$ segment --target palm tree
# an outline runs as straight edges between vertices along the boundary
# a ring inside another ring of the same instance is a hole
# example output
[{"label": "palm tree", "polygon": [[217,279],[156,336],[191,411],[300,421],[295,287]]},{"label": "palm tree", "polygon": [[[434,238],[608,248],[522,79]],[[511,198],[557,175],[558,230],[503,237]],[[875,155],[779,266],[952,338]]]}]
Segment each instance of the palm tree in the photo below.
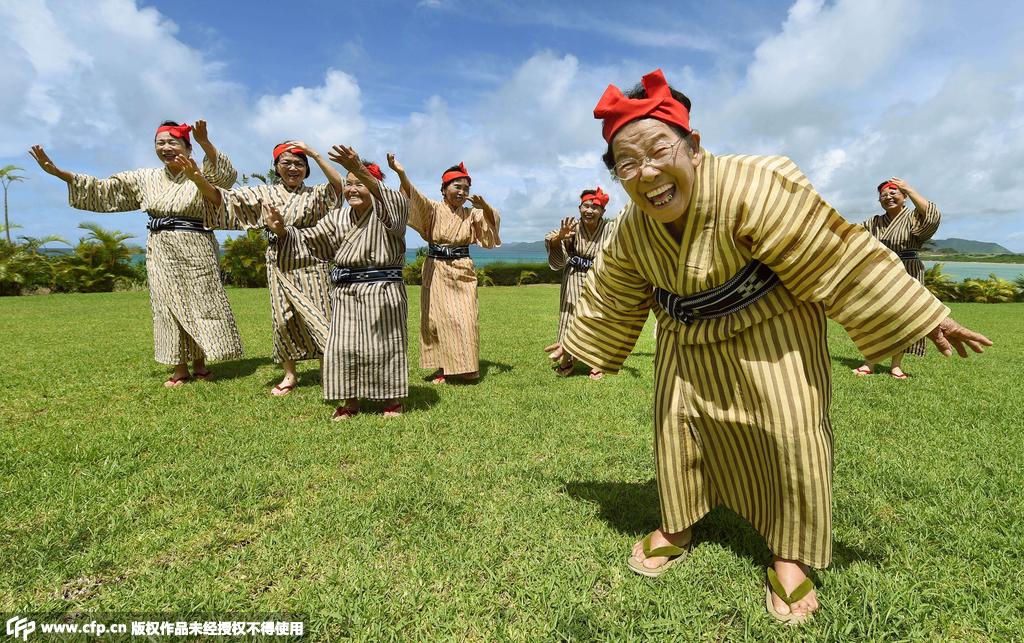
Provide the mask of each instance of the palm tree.
[{"label": "palm tree", "polygon": [[17,171],[24,171],[23,168],[13,165],[8,165],[0,169],[0,182],[3,186],[4,196],[4,225],[8,243],[11,243],[10,231],[10,226],[8,216],[8,188],[11,183],[19,181],[23,181],[27,178],[13,173]]}]

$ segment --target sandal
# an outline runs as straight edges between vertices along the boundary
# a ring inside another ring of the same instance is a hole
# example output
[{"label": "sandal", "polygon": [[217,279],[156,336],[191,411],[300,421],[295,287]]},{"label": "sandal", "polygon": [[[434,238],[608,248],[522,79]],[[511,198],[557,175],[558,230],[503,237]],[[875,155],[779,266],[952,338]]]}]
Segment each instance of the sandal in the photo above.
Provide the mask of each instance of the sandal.
[{"label": "sandal", "polygon": [[404,406],[400,401],[390,406],[383,408],[382,412],[385,417],[396,417],[401,415],[404,411]]},{"label": "sandal", "polygon": [[772,598],[773,593],[789,606],[805,597],[814,587],[812,580],[808,575],[791,593],[787,593],[781,583],[774,568],[768,566],[767,571],[766,598],[766,606],[768,613],[778,621],[787,625],[799,625],[808,619],[812,613],[795,613],[791,611],[787,614],[780,613],[775,608]]},{"label": "sandal", "polygon": [[575,358],[570,358],[568,362],[563,367],[560,363],[556,363],[551,367],[559,377],[567,377],[573,373],[575,366]]},{"label": "sandal", "polygon": [[631,571],[643,576],[656,579],[674,565],[686,559],[690,551],[690,544],[683,548],[671,544],[655,548],[651,548],[652,531],[642,540],[644,558],[663,556],[667,556],[668,560],[660,566],[652,568],[646,567],[641,560],[631,556],[627,558],[627,565]]},{"label": "sandal", "polygon": [[282,397],[287,395],[298,385],[294,383],[293,384],[285,385],[278,384],[273,387],[271,394],[275,396]]},{"label": "sandal", "polygon": [[164,386],[168,388],[176,388],[182,386],[193,378],[191,376],[186,374],[186,375],[177,377],[172,375],[169,379],[164,382]]},{"label": "sandal", "polygon": [[338,406],[331,417],[331,421],[340,421],[349,419],[359,413],[359,406]]},{"label": "sandal", "polygon": [[437,385],[446,384],[446,376],[442,373],[433,378],[431,381],[432,384]]},{"label": "sandal", "polygon": [[602,371],[593,368],[590,370],[589,377],[590,379],[596,381],[603,379],[604,375]]},{"label": "sandal", "polygon": [[853,374],[861,377],[870,375],[874,374],[872,368],[866,365],[863,365],[855,369],[852,369]]},{"label": "sandal", "polygon": [[907,380],[911,376],[900,369],[900,373],[890,372],[891,378],[899,380]]},{"label": "sandal", "polygon": [[201,373],[197,371],[193,371],[193,377],[205,381],[212,381],[214,378],[212,371],[208,370]]}]

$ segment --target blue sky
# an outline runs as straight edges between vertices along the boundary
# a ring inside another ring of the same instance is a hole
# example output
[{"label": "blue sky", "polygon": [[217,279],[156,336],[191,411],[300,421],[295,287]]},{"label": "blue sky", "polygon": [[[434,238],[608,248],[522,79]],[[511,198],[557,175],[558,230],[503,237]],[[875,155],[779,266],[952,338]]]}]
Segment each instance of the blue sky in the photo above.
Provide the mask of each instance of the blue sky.
[{"label": "blue sky", "polygon": [[323,150],[337,142],[355,145],[363,155],[382,162],[385,151],[395,151],[423,191],[434,193],[441,170],[462,159],[474,174],[474,188],[502,211],[505,241],[537,240],[573,209],[580,189],[599,184],[612,193],[611,211],[623,206],[626,196],[609,179],[599,159],[604,144],[590,110],[607,84],[630,85],[657,66],[694,101],[692,121],[712,153],[786,154],[798,162],[821,193],[851,221],[878,212],[873,186],[888,176],[901,176],[938,204],[945,216],[938,235],[994,241],[1024,253],[1024,50],[1018,46],[1024,13],[1015,3],[938,1],[650,2],[623,13],[623,3],[459,2],[450,0],[294,3],[103,0],[0,0],[1,80],[0,165],[20,164],[30,180],[12,186],[11,220],[23,227],[14,234],[80,236],[78,222],[93,221],[144,237],[144,214],[101,215],[68,209],[62,183],[42,173],[24,151],[33,143],[43,143],[60,167],[101,176],[154,163],[151,134],[159,120],[207,118],[214,142],[245,172],[266,170],[272,145],[285,138],[302,138]]}]

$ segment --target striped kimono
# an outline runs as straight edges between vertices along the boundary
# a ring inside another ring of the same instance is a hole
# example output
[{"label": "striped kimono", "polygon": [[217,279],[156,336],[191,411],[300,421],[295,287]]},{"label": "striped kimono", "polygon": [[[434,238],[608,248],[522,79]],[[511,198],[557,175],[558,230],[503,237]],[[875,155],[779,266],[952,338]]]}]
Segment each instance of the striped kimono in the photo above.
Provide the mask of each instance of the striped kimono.
[{"label": "striped kimono", "polygon": [[[925,212],[905,206],[900,213],[891,219],[887,214],[877,215],[863,222],[862,225],[884,245],[894,252],[919,251],[925,242],[930,240],[939,227],[941,214],[936,205],[929,200]],[[904,267],[911,276],[923,284],[925,267],[919,258],[902,259]],[[919,356],[924,356],[926,346],[925,339],[921,338],[902,352]]]},{"label": "striped kimono", "polygon": [[[323,360],[323,395],[325,400],[344,400],[355,398],[386,400],[406,397],[408,393],[407,322],[408,308],[405,284],[400,282],[349,283],[333,286],[331,292],[332,315]],[[333,210],[311,228],[287,227],[288,235],[277,243],[283,246],[279,258],[285,256],[301,261],[317,259],[345,268],[387,267],[402,269],[405,258],[405,229],[409,216],[408,200],[401,194],[379,183],[384,202],[374,199],[372,208],[360,217],[349,205]]]},{"label": "striped kimono", "polygon": [[583,287],[588,270],[569,265],[571,257],[576,256],[593,261],[610,237],[614,227],[614,222],[601,217],[594,232],[590,233],[582,222],[578,224],[576,232],[572,237],[555,242],[558,231],[553,231],[544,237],[550,269],[563,272],[560,293],[560,313],[557,338],[560,343],[564,337]]},{"label": "striped kimono", "polygon": [[[479,343],[477,278],[472,259],[439,260],[427,256],[422,273],[420,341],[420,369],[442,369],[447,376],[479,371]],[[481,210],[462,207],[453,212],[446,203],[428,199],[413,186],[410,196],[411,202],[409,224],[429,243],[454,246],[476,244],[486,248],[500,246],[499,229],[501,216],[495,211],[495,223],[492,227],[485,219]]]},{"label": "striped kimono", "polygon": [[[796,165],[785,157],[715,156],[705,153],[698,169],[681,241],[631,203],[619,220],[616,231],[590,273],[563,345],[569,353],[606,372],[615,373],[631,351],[653,305],[658,324],[655,364],[655,460],[663,529],[670,532],[684,531],[716,505],[724,504],[749,521],[761,533],[775,555],[824,568],[831,560],[831,524],[832,430],[828,414],[831,395],[830,360],[826,343],[826,315],[843,324],[863,354],[876,361],[923,337],[947,315],[949,310],[906,272],[896,258],[861,226],[848,223],[818,195]],[[652,301],[655,286],[688,297],[725,282],[753,258],[772,268],[782,283],[752,305],[723,317],[682,324]]]},{"label": "striped kimono", "polygon": [[[273,359],[277,362],[287,360],[296,361],[320,358],[327,340],[329,320],[331,316],[329,263],[309,255],[301,259],[281,251],[277,242],[271,239],[266,252],[266,265],[274,335]],[[206,225],[215,229],[264,229],[262,205],[272,205],[278,209],[287,225],[302,229],[312,227],[338,205],[339,199],[330,183],[309,187],[304,185],[293,191],[280,184],[261,185],[221,191],[221,208],[209,208]]]},{"label": "striped kimono", "polygon": [[[241,340],[222,283],[218,260],[218,244],[212,233],[174,230],[159,230],[148,233],[146,262],[154,325],[155,360],[161,364],[174,365],[200,359],[212,361],[239,358],[242,354]],[[208,206],[195,185],[181,172],[174,177],[164,168],[148,168],[118,173],[104,180],[76,173],[69,185],[69,203],[74,208],[105,213],[144,210],[151,217],[178,217],[203,221]],[[236,172],[226,155],[218,154],[216,167],[205,157],[202,166],[203,174],[213,185],[230,188],[236,177]]]}]

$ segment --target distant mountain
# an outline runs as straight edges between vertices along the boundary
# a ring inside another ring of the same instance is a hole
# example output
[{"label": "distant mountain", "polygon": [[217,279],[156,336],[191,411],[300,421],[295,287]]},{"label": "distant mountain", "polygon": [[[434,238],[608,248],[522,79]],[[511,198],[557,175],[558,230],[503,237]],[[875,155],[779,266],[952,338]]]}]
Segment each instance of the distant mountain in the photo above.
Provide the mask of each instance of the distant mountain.
[{"label": "distant mountain", "polygon": [[960,253],[971,254],[1013,254],[1011,251],[996,243],[984,242],[955,238],[947,239],[933,239],[932,242],[936,250],[949,249]]}]

